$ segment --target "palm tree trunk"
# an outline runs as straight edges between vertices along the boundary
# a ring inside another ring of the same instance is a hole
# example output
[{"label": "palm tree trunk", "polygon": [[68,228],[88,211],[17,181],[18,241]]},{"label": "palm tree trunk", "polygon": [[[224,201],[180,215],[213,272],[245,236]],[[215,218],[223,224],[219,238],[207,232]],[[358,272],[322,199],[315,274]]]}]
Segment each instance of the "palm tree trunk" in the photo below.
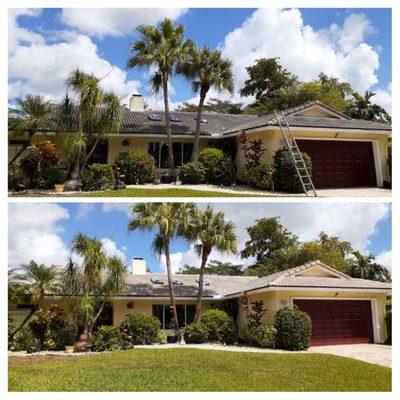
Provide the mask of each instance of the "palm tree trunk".
[{"label": "palm tree trunk", "polygon": [[100,140],[101,136],[101,134],[98,134],[94,143],[92,147],[85,157],[83,162],[82,165],[81,169],[82,171],[85,169],[86,165],[90,158],[97,146]]},{"label": "palm tree trunk", "polygon": [[194,319],[193,323],[197,323],[200,317],[201,311],[202,297],[204,278],[204,273],[205,267],[207,263],[208,257],[210,253],[210,250],[203,247],[202,254],[202,258],[199,275],[199,286],[197,298],[196,303],[196,307]]},{"label": "palm tree trunk", "polygon": [[171,265],[170,256],[169,240],[164,241],[164,248],[165,252],[166,262],[168,281],[169,290],[171,306],[172,310],[173,323],[175,330],[179,330],[179,324],[176,307],[174,289],[172,281]]},{"label": "palm tree trunk", "polygon": [[201,125],[201,119],[203,107],[207,92],[201,88],[200,97],[197,113],[196,128],[195,136],[192,153],[191,156],[191,161],[193,162],[197,161],[198,157],[199,142]]},{"label": "palm tree trunk", "polygon": [[165,117],[166,129],[168,145],[168,152],[169,164],[170,170],[172,175],[175,176],[175,168],[172,143],[171,128],[169,117],[170,117],[169,112],[168,86],[168,78],[164,76],[163,77],[163,95],[164,99]]},{"label": "palm tree trunk", "polygon": [[32,138],[36,132],[37,131],[29,131],[28,135],[29,135],[27,140],[24,143],[21,148],[14,156],[8,164],[10,166],[14,164],[14,163],[19,157],[28,147],[31,143]]}]

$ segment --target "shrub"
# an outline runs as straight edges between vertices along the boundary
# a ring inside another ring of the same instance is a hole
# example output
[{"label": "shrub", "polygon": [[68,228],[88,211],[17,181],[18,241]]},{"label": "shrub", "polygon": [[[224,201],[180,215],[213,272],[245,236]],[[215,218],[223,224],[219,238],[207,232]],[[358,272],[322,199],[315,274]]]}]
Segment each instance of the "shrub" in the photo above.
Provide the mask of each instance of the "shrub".
[{"label": "shrub", "polygon": [[44,189],[54,189],[55,184],[63,184],[66,179],[66,171],[62,169],[58,166],[52,166],[40,171],[38,179],[38,187]]},{"label": "shrub", "polygon": [[101,325],[95,335],[94,334],[93,349],[95,351],[112,351],[121,348],[123,343],[121,333],[118,327]]},{"label": "shrub", "polygon": [[385,321],[387,334],[387,342],[388,344],[392,344],[392,311],[390,310],[386,313],[385,317]]},{"label": "shrub", "polygon": [[205,148],[200,152],[198,160],[203,165],[206,170],[206,179],[208,183],[219,184],[217,177],[219,173],[219,170],[223,161],[226,157],[222,150],[214,148]]},{"label": "shrub", "polygon": [[[299,193],[303,191],[302,187],[300,182],[292,160],[289,151],[285,149],[280,149],[275,153],[274,158],[274,166],[275,170],[274,179],[274,183],[275,189],[291,193]],[[308,171],[311,177],[312,170],[311,159],[306,153],[302,153]]]},{"label": "shrub", "polygon": [[155,317],[150,314],[138,312],[139,313],[128,314],[124,317],[121,323],[121,328],[127,330],[132,338],[132,344],[152,344],[158,342],[158,337],[160,326],[160,321]]},{"label": "shrub", "polygon": [[184,164],[180,167],[179,177],[182,183],[187,184],[200,184],[205,182],[206,174],[206,170],[202,163],[198,162],[192,162]]},{"label": "shrub", "polygon": [[200,322],[206,329],[208,333],[208,341],[219,341],[224,342],[228,344],[234,344],[237,340],[237,332],[233,320],[229,317],[227,313],[221,310],[214,309],[210,309],[204,313],[201,317]]},{"label": "shrub", "polygon": [[34,337],[31,331],[28,327],[23,327],[19,332],[14,335],[13,339],[9,344],[9,350],[14,351],[22,351],[26,350],[29,346],[32,346],[39,350],[41,346],[39,340]]},{"label": "shrub", "polygon": [[43,343],[43,347],[48,350],[60,351],[65,349],[66,345],[67,346],[73,345],[76,338],[76,333],[71,329],[63,329],[59,330],[54,330],[56,331],[50,330],[46,331]]},{"label": "shrub", "polygon": [[275,327],[271,325],[261,325],[255,328],[254,329],[254,341],[257,346],[264,348],[275,348],[275,344],[277,331]]},{"label": "shrub", "polygon": [[154,157],[144,152],[138,151],[135,152],[127,151],[119,154],[115,162],[116,167],[120,168],[121,178],[126,184],[135,184],[137,183],[142,184],[147,183],[153,181],[156,168],[155,167],[155,161]]},{"label": "shrub", "polygon": [[83,190],[88,191],[100,190],[104,190],[113,187],[115,184],[115,177],[114,172],[112,166],[101,164],[96,163],[89,166],[87,170],[84,171],[83,176]]},{"label": "shrub", "polygon": [[275,171],[273,166],[264,164],[254,167],[248,167],[242,168],[239,172],[238,176],[238,180],[242,183],[250,187],[255,188],[262,190],[273,190],[274,186],[274,175]]},{"label": "shrub", "polygon": [[206,327],[203,323],[194,323],[187,325],[184,330],[184,338],[186,343],[204,343],[208,341],[208,331]]},{"label": "shrub", "polygon": [[215,175],[215,181],[210,183],[212,183],[224,186],[230,186],[236,182],[236,180],[237,176],[235,168],[233,164],[229,158],[225,157],[221,161]]},{"label": "shrub", "polygon": [[305,350],[309,347],[310,343],[312,325],[310,316],[304,312],[299,311],[299,309],[294,306],[294,308],[290,308],[286,307],[280,310],[276,313],[274,325],[277,331],[276,336],[276,347],[287,350]]}]

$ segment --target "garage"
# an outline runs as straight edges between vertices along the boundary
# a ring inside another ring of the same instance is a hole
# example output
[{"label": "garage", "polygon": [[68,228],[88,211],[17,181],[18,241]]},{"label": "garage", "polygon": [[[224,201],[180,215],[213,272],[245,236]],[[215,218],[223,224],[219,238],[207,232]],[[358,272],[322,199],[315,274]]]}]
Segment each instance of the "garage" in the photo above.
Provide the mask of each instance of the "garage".
[{"label": "garage", "polygon": [[335,188],[358,187],[373,187],[377,186],[373,147],[371,142],[358,141],[330,140],[302,140],[298,139],[297,142],[301,151],[305,152],[311,157],[313,169],[312,174],[313,182],[316,188]]},{"label": "garage", "polygon": [[312,321],[312,332],[311,345],[316,346],[322,345],[345,344],[372,343],[374,342],[371,306],[370,300],[309,300],[297,299],[292,302],[298,306],[300,310],[309,314]]}]

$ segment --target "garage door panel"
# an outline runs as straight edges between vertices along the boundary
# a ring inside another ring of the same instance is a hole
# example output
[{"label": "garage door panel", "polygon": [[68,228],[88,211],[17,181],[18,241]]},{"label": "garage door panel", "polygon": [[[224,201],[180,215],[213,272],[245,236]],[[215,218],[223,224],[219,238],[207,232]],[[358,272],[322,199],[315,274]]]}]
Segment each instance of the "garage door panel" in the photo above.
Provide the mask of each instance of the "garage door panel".
[{"label": "garage door panel", "polygon": [[300,310],[307,312],[310,316],[312,320],[312,333],[311,344],[315,346],[317,345],[338,344],[363,343],[368,343],[373,342],[373,335],[371,305],[370,301],[362,300],[300,300],[293,300]]},{"label": "garage door panel", "polygon": [[298,139],[297,142],[301,151],[306,152],[311,158],[313,166],[312,176],[314,184],[316,188],[360,187],[376,186],[376,177],[372,142],[335,141],[325,140],[304,140]]}]

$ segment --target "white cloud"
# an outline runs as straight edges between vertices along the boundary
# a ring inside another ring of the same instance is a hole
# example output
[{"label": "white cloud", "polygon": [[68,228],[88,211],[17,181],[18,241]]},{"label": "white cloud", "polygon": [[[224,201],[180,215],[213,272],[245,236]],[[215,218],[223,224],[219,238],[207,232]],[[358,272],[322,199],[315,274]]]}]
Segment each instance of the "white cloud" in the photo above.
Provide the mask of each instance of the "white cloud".
[{"label": "white cloud", "polygon": [[102,207],[102,211],[105,212],[110,212],[117,211],[125,213],[128,217],[132,217],[132,215],[130,211],[132,206],[132,204],[128,203],[103,203]]},{"label": "white cloud", "polygon": [[48,265],[64,265],[68,258],[70,252],[60,236],[61,229],[60,222],[69,218],[69,214],[67,210],[59,205],[53,203],[33,204],[22,203],[24,204],[10,204],[8,217],[9,221],[8,231],[9,249],[9,267],[16,267],[31,260]]},{"label": "white cloud", "polygon": [[[240,27],[227,34],[221,48],[224,56],[232,59],[235,84],[235,89],[240,90],[248,76],[245,68],[253,64],[255,60],[261,58],[278,57],[283,66],[303,80],[315,79],[321,71],[344,81],[350,82],[354,89],[358,91],[365,91],[378,82],[376,72],[379,66],[378,52],[365,42],[365,36],[373,31],[371,24],[362,14],[350,14],[346,19],[343,26],[333,25],[328,29],[316,30],[309,25],[304,24],[300,9],[279,9],[266,8],[256,10]],[[236,94],[233,101],[250,101],[249,97],[242,99]],[[214,93],[210,93],[209,97],[213,97]]]},{"label": "white cloud", "polygon": [[390,82],[387,89],[378,89],[375,91],[375,95],[371,100],[382,107],[391,115],[392,113],[392,85]]},{"label": "white cloud", "polygon": [[106,254],[111,257],[115,256],[119,257],[126,265],[126,260],[127,260],[125,252],[123,248],[119,249],[118,248],[116,243],[112,240],[108,238],[103,238],[102,240],[101,238],[102,247]]},{"label": "white cloud", "polygon": [[139,25],[153,25],[158,23],[165,18],[169,18],[173,20],[177,19],[186,13],[187,9],[179,8],[155,8],[153,9],[139,8],[66,8],[62,10],[61,19],[63,23],[82,32],[95,36],[103,36],[107,35],[114,36],[122,36],[134,32]]},{"label": "white cloud", "polygon": [[77,220],[81,220],[82,219],[87,220],[91,212],[94,211],[95,207],[95,204],[93,203],[80,203],[78,207],[78,211],[75,217]]},{"label": "white cloud", "polygon": [[392,252],[391,250],[389,251],[384,251],[380,253],[376,256],[376,260],[377,262],[390,270],[392,269]]}]

